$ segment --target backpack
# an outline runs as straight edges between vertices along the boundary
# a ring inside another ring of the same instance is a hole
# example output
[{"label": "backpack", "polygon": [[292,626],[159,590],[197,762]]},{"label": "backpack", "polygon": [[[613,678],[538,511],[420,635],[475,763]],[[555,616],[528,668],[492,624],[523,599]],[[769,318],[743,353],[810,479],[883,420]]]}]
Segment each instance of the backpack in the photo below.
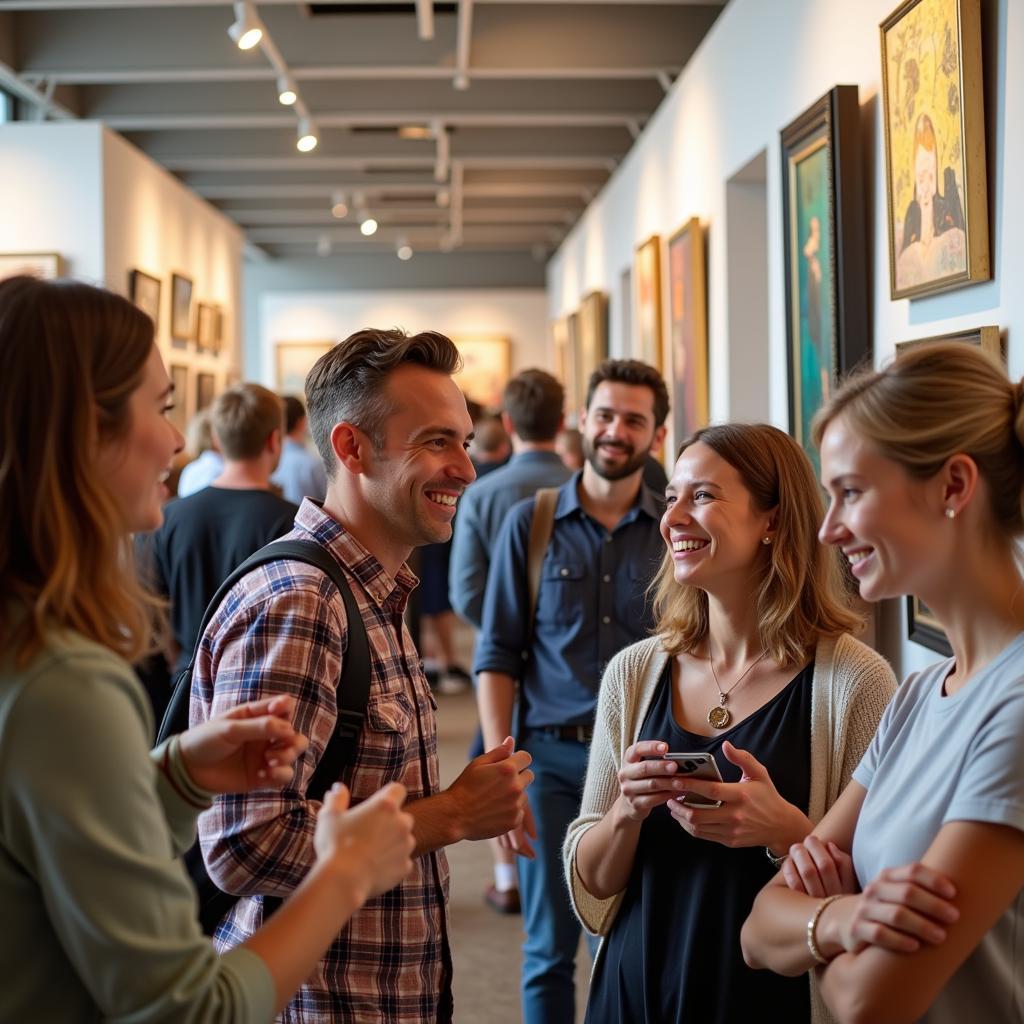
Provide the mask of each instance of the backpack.
[{"label": "backpack", "polygon": [[[270,562],[284,560],[300,561],[320,568],[336,586],[345,604],[348,627],[347,644],[337,687],[337,724],[305,792],[306,799],[321,800],[330,786],[339,779],[342,768],[353,760],[356,746],[366,712],[371,680],[369,644],[361,614],[339,564],[322,546],[312,541],[285,540],[270,543],[253,554],[234,570],[221,585],[207,606],[188,666],[180,672],[175,680],[171,698],[158,730],[157,744],[188,728],[192,677],[200,644],[209,622],[232,587],[255,568]],[[211,935],[240,897],[220,890],[207,874],[198,839],[182,857],[198,895],[200,923],[205,934]],[[281,898],[264,896],[264,920],[281,904]]]}]

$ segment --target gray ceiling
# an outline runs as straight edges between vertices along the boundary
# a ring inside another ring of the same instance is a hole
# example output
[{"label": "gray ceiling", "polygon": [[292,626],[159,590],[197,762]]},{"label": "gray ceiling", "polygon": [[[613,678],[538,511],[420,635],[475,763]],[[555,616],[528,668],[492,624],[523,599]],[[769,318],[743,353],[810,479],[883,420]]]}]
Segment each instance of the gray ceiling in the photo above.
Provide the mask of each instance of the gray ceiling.
[{"label": "gray ceiling", "polygon": [[[253,253],[298,257],[331,247],[334,252],[392,250],[403,239],[419,251],[456,248],[469,252],[552,251],[617,165],[719,13],[726,0],[478,0],[313,4],[284,0],[261,0],[254,7],[266,30],[262,44],[247,52],[238,51],[226,31],[236,15],[231,3],[199,0],[0,0],[0,82],[54,117],[101,118],[244,227]],[[295,150],[297,122],[307,110],[318,129],[319,145],[309,154]],[[278,104],[276,82],[280,68],[289,70],[301,99],[294,108]],[[381,227],[369,240],[359,233],[360,202]],[[332,192],[344,189],[350,212],[341,220],[331,214]],[[428,137],[400,138],[401,126],[414,126]]]}]

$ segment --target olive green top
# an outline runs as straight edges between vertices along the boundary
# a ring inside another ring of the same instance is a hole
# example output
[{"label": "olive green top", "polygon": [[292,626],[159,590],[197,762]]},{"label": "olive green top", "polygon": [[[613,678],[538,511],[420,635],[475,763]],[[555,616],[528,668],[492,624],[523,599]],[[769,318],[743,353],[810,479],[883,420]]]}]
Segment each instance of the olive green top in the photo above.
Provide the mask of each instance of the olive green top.
[{"label": "olive green top", "polygon": [[128,665],[113,653],[73,632],[51,633],[46,646],[26,667],[19,669],[0,651],[0,956],[4,979],[0,989],[0,1022],[111,1020],[135,1024],[272,1021],[275,996],[273,982],[261,958],[242,948],[218,956],[198,926],[193,889],[178,854],[194,840],[196,813],[209,805],[209,795],[192,785],[178,756],[176,740],[150,754],[148,747],[154,724],[147,696]]}]

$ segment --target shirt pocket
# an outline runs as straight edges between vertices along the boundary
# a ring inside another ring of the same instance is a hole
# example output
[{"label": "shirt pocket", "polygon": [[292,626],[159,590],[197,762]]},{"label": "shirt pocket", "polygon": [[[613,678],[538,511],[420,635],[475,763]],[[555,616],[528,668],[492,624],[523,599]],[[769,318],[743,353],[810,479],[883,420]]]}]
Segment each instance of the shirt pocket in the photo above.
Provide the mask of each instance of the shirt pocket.
[{"label": "shirt pocket", "polygon": [[587,572],[583,563],[560,560],[548,560],[542,565],[536,617],[538,622],[548,622],[560,625],[572,625],[579,620],[583,612]]},{"label": "shirt pocket", "polygon": [[658,571],[657,563],[653,566],[643,563],[633,562],[628,565],[624,574],[627,584],[624,595],[625,599],[622,605],[622,619],[628,629],[639,637],[643,635],[652,622],[653,614],[652,607],[653,595],[647,592]]},{"label": "shirt pocket", "polygon": [[372,788],[369,793],[359,795],[367,796],[388,782],[402,779],[411,741],[415,739],[414,719],[415,711],[408,696],[402,692],[373,695],[368,702],[359,762],[360,775]]}]

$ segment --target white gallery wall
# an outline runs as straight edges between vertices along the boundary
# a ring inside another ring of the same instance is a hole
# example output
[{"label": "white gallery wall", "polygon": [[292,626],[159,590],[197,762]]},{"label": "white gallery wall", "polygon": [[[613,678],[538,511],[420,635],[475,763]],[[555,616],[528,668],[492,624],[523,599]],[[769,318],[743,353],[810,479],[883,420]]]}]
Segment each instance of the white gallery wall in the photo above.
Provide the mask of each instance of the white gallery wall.
[{"label": "white gallery wall", "polygon": [[[993,280],[918,300],[890,301],[881,100],[880,22],[896,8],[897,0],[731,0],[620,168],[548,264],[549,316],[553,319],[577,309],[583,295],[597,288],[609,293],[611,354],[624,354],[619,282],[638,245],[655,232],[666,239],[691,217],[699,217],[708,233],[708,301],[711,413],[714,420],[768,416],[777,426],[788,427],[780,130],[838,83],[859,85],[866,192],[870,320],[876,365],[891,357],[896,342],[982,325],[999,325],[1007,334],[1009,368],[1018,377],[1024,368],[1024,191],[1016,184],[1024,156],[1024,64],[1007,58],[1024,54],[1024,4],[1018,0],[981,0]],[[767,323],[752,343],[755,325],[730,326],[744,297],[731,294],[728,271],[744,261],[730,258],[727,245],[766,246]],[[727,222],[727,182],[763,151],[765,163],[766,232]],[[905,639],[905,624],[895,605],[886,609],[880,632],[882,648],[905,672],[934,660],[936,654]],[[767,381],[753,388],[734,385],[750,376],[749,367],[767,366]]]}]

